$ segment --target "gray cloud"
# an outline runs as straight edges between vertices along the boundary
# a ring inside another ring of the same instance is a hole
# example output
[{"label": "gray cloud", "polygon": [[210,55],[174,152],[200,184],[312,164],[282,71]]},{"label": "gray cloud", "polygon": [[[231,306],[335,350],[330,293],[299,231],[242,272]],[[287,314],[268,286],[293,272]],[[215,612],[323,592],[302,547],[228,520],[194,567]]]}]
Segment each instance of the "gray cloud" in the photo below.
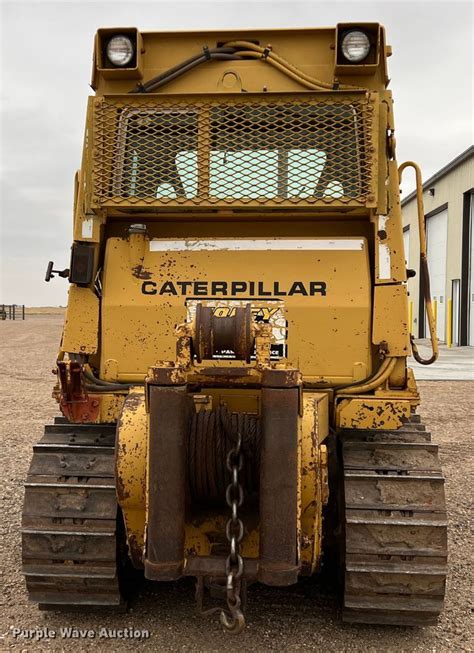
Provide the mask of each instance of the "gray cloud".
[{"label": "gray cloud", "polygon": [[[379,21],[385,24],[395,54],[389,61],[394,96],[399,160],[415,159],[423,166],[425,179],[472,143],[472,7],[470,2],[292,2],[288,0],[280,2],[156,2],[24,2],[16,1],[1,3],[2,42],[1,47],[1,174],[2,192],[0,200],[1,236],[0,301],[38,305],[65,304],[67,283],[57,279],[48,285],[42,281],[47,260],[52,257],[59,266],[67,266],[72,227],[73,176],[80,163],[86,102],[89,88],[92,46],[95,31],[99,26],[134,25],[144,30],[163,30],[262,27],[303,27],[331,25],[341,21]],[[403,187],[407,193],[411,188],[411,181]]]}]

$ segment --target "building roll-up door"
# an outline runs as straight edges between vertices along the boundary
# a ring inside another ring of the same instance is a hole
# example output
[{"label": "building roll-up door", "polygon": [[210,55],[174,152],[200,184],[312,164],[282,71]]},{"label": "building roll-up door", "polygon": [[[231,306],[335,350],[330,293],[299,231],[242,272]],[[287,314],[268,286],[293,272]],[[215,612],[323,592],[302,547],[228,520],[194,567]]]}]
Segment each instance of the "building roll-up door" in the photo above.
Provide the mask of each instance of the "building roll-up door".
[{"label": "building roll-up door", "polygon": [[[437,317],[437,331],[438,339],[442,341],[446,341],[446,310],[447,306],[446,291],[446,263],[447,241],[447,224],[448,210],[447,208],[427,218],[426,222],[428,262],[430,278],[431,294]],[[425,325],[425,334],[429,334],[429,329],[427,323]]]},{"label": "building roll-up door", "polygon": [[470,239],[469,248],[469,291],[468,304],[469,308],[468,315],[469,322],[468,339],[468,343],[470,346],[474,346],[474,234],[473,236],[474,228],[474,193],[471,192],[469,198],[470,202],[469,211],[469,241]]},{"label": "building roll-up door", "polygon": [[410,231],[409,227],[405,227],[403,231],[404,251],[406,267],[409,268],[410,266]]}]

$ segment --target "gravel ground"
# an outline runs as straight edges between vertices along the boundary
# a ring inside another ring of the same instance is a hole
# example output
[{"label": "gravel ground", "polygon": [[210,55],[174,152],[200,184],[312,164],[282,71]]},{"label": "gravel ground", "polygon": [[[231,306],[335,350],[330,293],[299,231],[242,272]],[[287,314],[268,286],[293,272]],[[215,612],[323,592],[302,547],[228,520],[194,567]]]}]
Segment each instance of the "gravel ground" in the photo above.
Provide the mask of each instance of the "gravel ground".
[{"label": "gravel ground", "polygon": [[[352,626],[339,622],[337,596],[332,589],[309,582],[291,591],[254,586],[249,592],[248,625],[242,636],[233,639],[223,634],[216,618],[201,618],[194,614],[193,585],[189,580],[165,586],[146,584],[141,587],[129,613],[118,615],[97,611],[92,614],[70,613],[41,613],[35,605],[29,604],[20,570],[20,528],[23,485],[29,462],[31,445],[41,437],[43,425],[57,414],[56,403],[50,398],[53,378],[50,372],[59,340],[62,317],[57,315],[28,316],[25,322],[0,322],[0,381],[3,400],[0,426],[3,488],[0,556],[4,586],[0,619],[0,651],[125,651],[132,646],[142,651],[220,651],[224,650],[285,651],[468,651],[474,648],[470,600],[470,593],[474,585],[470,544],[470,488],[468,479],[473,469],[472,454],[474,447],[471,435],[474,412],[474,382],[454,381],[420,381],[424,418],[433,435],[433,439],[441,445],[441,457],[445,472],[449,515],[450,569],[446,607],[438,625],[427,628]],[[100,627],[114,629],[132,628],[150,631],[150,638],[141,640],[99,638]],[[56,638],[37,640],[12,637],[13,627],[28,629],[49,629],[56,632]],[[94,639],[63,639],[59,630],[65,627],[96,630]]]}]

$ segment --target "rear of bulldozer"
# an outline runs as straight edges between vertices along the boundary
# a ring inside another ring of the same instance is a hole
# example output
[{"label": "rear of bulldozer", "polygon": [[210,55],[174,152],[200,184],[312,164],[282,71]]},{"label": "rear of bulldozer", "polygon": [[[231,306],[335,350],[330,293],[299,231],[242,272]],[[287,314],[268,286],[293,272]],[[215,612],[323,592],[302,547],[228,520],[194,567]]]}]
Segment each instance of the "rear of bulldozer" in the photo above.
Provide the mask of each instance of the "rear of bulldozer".
[{"label": "rear of bulldozer", "polygon": [[97,94],[89,99],[82,164],[75,181],[74,240],[68,277],[69,297],[53,392],[62,413],[36,446],[27,480],[23,520],[23,569],[31,599],[48,608],[98,605],[119,606],[124,604],[123,569],[129,564],[155,582],[196,577],[199,610],[222,603],[221,622],[232,633],[244,626],[243,602],[250,582],[286,587],[335,560],[334,574],[343,578],[343,618],[348,621],[412,625],[433,623],[442,607],[446,569],[446,521],[443,482],[436,448],[416,412],[420,397],[406,359],[410,351],[405,263],[391,91],[386,90],[388,46],[381,25],[368,23],[306,30],[182,33],[141,33],[133,28],[98,30],[95,43],[92,85]]}]

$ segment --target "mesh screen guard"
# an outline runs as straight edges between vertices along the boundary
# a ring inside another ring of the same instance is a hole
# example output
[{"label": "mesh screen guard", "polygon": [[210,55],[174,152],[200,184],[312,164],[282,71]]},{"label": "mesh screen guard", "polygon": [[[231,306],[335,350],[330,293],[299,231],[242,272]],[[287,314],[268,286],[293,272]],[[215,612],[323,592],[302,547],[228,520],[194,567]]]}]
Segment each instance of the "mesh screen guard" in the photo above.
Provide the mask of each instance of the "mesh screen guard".
[{"label": "mesh screen guard", "polygon": [[336,205],[364,206],[373,199],[374,133],[374,106],[364,94],[350,98],[306,99],[291,97],[251,97],[234,99],[226,96],[195,99],[154,97],[111,97],[94,99],[93,125],[92,198],[94,206],[134,205],[138,206],[221,205],[287,205],[291,206]]}]

